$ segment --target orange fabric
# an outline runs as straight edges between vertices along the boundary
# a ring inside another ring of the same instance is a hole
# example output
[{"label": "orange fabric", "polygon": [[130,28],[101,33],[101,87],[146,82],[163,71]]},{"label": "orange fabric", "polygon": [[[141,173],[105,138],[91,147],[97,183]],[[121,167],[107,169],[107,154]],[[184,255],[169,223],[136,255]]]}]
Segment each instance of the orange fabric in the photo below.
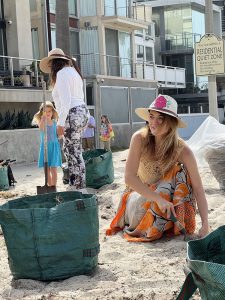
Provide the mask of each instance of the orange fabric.
[{"label": "orange fabric", "polygon": [[[195,230],[195,201],[192,194],[192,189],[189,176],[186,170],[180,165],[176,165],[160,180],[156,183],[149,186],[150,189],[160,194],[165,200],[173,202],[178,221],[182,224],[188,234],[192,234]],[[161,238],[164,232],[171,232],[175,235],[180,234],[179,228],[170,220],[166,218],[166,214],[162,213],[155,202],[146,201],[143,206],[145,208],[146,212],[135,229],[131,231],[125,229],[124,237],[130,242],[141,242],[152,241]],[[125,226],[130,224],[125,224],[125,215],[127,202],[132,191],[123,193],[118,211],[110,225],[110,227],[106,232],[107,235],[112,235],[119,231],[124,229]]]}]

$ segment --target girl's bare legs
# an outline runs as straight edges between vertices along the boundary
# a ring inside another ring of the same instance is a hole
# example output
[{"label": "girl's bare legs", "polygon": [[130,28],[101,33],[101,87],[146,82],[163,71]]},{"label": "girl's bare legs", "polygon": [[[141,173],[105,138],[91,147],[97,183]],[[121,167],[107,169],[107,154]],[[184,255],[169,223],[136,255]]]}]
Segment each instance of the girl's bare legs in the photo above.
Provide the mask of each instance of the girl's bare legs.
[{"label": "girl's bare legs", "polygon": [[47,182],[48,186],[51,186],[52,184],[52,180],[51,169],[52,168],[48,167],[47,174]]},{"label": "girl's bare legs", "polygon": [[51,186],[56,186],[57,182],[57,167],[52,167],[50,168],[51,176]]},{"label": "girl's bare legs", "polygon": [[111,144],[110,140],[106,141],[104,143],[104,149],[107,150],[111,150]]}]

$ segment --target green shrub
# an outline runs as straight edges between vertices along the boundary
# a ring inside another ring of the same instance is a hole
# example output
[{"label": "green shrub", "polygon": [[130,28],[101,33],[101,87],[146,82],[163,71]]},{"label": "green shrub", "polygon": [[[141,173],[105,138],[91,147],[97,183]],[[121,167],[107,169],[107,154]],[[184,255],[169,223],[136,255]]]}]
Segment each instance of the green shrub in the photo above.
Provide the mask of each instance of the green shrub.
[{"label": "green shrub", "polygon": [[15,109],[13,113],[12,112],[11,114],[9,110],[7,111],[6,111],[4,115],[0,114],[0,130],[19,129],[31,128],[32,127],[31,124],[32,119],[29,112],[24,112],[23,110],[17,113],[16,114]]}]

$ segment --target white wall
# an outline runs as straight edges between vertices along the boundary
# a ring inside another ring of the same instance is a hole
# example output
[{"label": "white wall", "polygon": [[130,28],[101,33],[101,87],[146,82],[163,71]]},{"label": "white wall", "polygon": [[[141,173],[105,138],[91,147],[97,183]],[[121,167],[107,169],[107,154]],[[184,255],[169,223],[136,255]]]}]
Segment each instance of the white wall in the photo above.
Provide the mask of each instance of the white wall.
[{"label": "white wall", "polygon": [[29,58],[33,58],[31,30],[30,7],[29,0],[8,0],[4,2],[4,11],[6,20],[11,20],[13,24],[9,25],[7,22],[6,32],[7,38],[7,42],[8,56],[20,57]]}]

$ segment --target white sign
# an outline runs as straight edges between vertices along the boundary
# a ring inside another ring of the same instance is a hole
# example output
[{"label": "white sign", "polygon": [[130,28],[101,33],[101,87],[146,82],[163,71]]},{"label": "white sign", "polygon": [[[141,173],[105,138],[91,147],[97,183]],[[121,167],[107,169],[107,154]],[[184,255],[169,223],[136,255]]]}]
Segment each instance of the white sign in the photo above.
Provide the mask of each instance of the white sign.
[{"label": "white sign", "polygon": [[224,41],[220,39],[219,39],[213,34],[206,34],[201,38],[200,42],[196,43],[195,46],[195,57],[196,75],[199,76],[206,76],[211,75],[224,74],[225,71],[224,66]]}]

